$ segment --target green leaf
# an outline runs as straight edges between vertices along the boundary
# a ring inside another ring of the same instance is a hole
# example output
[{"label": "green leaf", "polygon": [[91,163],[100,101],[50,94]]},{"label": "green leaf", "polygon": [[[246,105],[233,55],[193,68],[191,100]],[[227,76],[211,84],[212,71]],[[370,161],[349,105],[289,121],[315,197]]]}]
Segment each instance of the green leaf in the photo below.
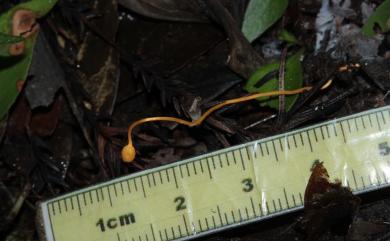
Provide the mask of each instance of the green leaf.
[{"label": "green leaf", "polygon": [[[17,97],[19,93],[17,89],[17,82],[26,80],[32,57],[34,44],[38,33],[34,33],[25,39],[25,47],[23,55],[12,57],[0,57],[0,120],[5,116]],[[0,32],[10,36],[11,33],[12,17],[17,10],[24,9],[33,11],[37,17],[42,17],[54,6],[57,0],[31,0],[31,1],[22,3],[12,8],[0,16]]]},{"label": "green leaf", "polygon": [[24,39],[23,37],[15,36],[10,35],[6,34],[0,32],[0,56],[8,56],[9,54],[9,50],[10,44],[11,44],[23,41]]},{"label": "green leaf", "polygon": [[[250,93],[266,92],[278,90],[279,89],[278,82],[278,76],[273,77],[264,84],[260,86],[256,86],[258,82],[262,80],[265,76],[273,72],[278,72],[279,66],[280,64],[278,62],[265,65],[259,68],[250,78],[245,85],[244,89]],[[295,54],[287,59],[286,63],[285,78],[285,89],[290,90],[294,89],[301,88],[303,83],[303,72],[301,63],[301,59],[304,51],[304,49],[301,49]],[[279,109],[279,104],[278,97],[269,98],[268,96],[263,98],[259,98],[260,104],[263,106],[268,106],[272,108]],[[286,111],[290,110],[296,101],[299,95],[292,95],[290,96],[286,96]]]},{"label": "green leaf", "polygon": [[289,44],[297,44],[298,42],[297,38],[291,33],[286,30],[287,29],[282,29],[279,34],[278,37],[278,39],[286,42]]},{"label": "green leaf", "polygon": [[251,0],[249,3],[246,11],[242,28],[242,31],[249,41],[251,42],[257,38],[263,33],[282,16],[286,9],[288,4],[288,0]]},{"label": "green leaf", "polygon": [[368,37],[373,37],[375,34],[374,28],[376,24],[378,24],[384,33],[390,30],[390,0],[386,0],[379,6],[378,6],[374,13],[369,17],[367,21],[364,25],[362,29],[362,33]]},{"label": "green leaf", "polygon": [[0,45],[11,44],[11,43],[15,43],[23,41],[24,38],[22,37],[9,35],[7,34],[0,33]]}]

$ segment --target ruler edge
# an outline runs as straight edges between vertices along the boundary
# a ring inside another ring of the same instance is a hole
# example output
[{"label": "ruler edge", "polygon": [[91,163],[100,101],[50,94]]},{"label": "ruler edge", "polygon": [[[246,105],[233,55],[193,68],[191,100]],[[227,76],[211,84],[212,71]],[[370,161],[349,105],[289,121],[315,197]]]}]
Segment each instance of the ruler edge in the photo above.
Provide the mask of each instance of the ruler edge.
[{"label": "ruler edge", "polygon": [[[93,190],[97,187],[104,187],[127,180],[143,176],[155,172],[176,167],[177,166],[199,160],[206,155],[217,155],[224,152],[238,150],[254,144],[267,142],[273,139],[276,139],[324,126],[339,123],[343,121],[380,112],[389,111],[389,117],[390,115],[390,105],[380,107],[371,109],[342,117],[329,120],[288,132],[275,135],[221,149],[203,154],[179,161],[158,167],[123,176],[99,183],[49,199],[40,203],[39,208],[41,213],[36,216],[40,219],[38,221],[43,227],[45,234],[41,236],[45,237],[47,241],[55,241],[50,217],[48,209],[48,205],[53,202],[59,201],[69,197]],[[277,212],[260,217],[216,228],[215,229],[199,233],[195,233],[183,238],[175,239],[177,241],[187,240],[200,237],[232,228],[282,215],[303,209],[303,206],[296,207]],[[363,193],[371,192],[386,187],[390,187],[390,183],[373,186],[362,190],[352,192],[356,195]]]}]

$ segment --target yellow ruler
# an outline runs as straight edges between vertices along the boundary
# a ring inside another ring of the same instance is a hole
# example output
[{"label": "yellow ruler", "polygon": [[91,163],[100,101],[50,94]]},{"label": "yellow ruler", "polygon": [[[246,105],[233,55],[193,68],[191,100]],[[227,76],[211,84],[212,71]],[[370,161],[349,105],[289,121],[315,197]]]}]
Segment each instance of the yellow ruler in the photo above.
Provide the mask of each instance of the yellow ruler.
[{"label": "yellow ruler", "polygon": [[376,109],[268,138],[221,150],[197,157],[120,178],[77,191],[41,203],[40,220],[42,227],[41,240],[54,241],[150,241],[185,240],[247,223],[256,221],[302,208],[304,191],[310,175],[310,168],[315,160],[323,161],[332,179],[336,178],[357,193],[380,188],[389,184],[390,176],[390,106]]}]

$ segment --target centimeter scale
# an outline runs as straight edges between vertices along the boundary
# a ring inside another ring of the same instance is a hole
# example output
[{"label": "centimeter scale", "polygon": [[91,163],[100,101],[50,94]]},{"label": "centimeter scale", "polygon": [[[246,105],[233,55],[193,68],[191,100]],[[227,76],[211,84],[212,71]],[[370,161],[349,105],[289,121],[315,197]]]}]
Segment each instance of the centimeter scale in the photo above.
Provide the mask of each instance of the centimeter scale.
[{"label": "centimeter scale", "polygon": [[311,173],[310,168],[315,160],[322,161],[332,179],[340,179],[343,185],[348,186],[357,194],[389,185],[390,175],[390,105],[283,134],[232,147],[164,166],[144,171],[70,193],[42,203],[38,217],[42,226],[41,239],[48,241],[68,241],[72,240],[93,241],[152,241],[185,240],[293,211],[302,208],[304,191]]}]

